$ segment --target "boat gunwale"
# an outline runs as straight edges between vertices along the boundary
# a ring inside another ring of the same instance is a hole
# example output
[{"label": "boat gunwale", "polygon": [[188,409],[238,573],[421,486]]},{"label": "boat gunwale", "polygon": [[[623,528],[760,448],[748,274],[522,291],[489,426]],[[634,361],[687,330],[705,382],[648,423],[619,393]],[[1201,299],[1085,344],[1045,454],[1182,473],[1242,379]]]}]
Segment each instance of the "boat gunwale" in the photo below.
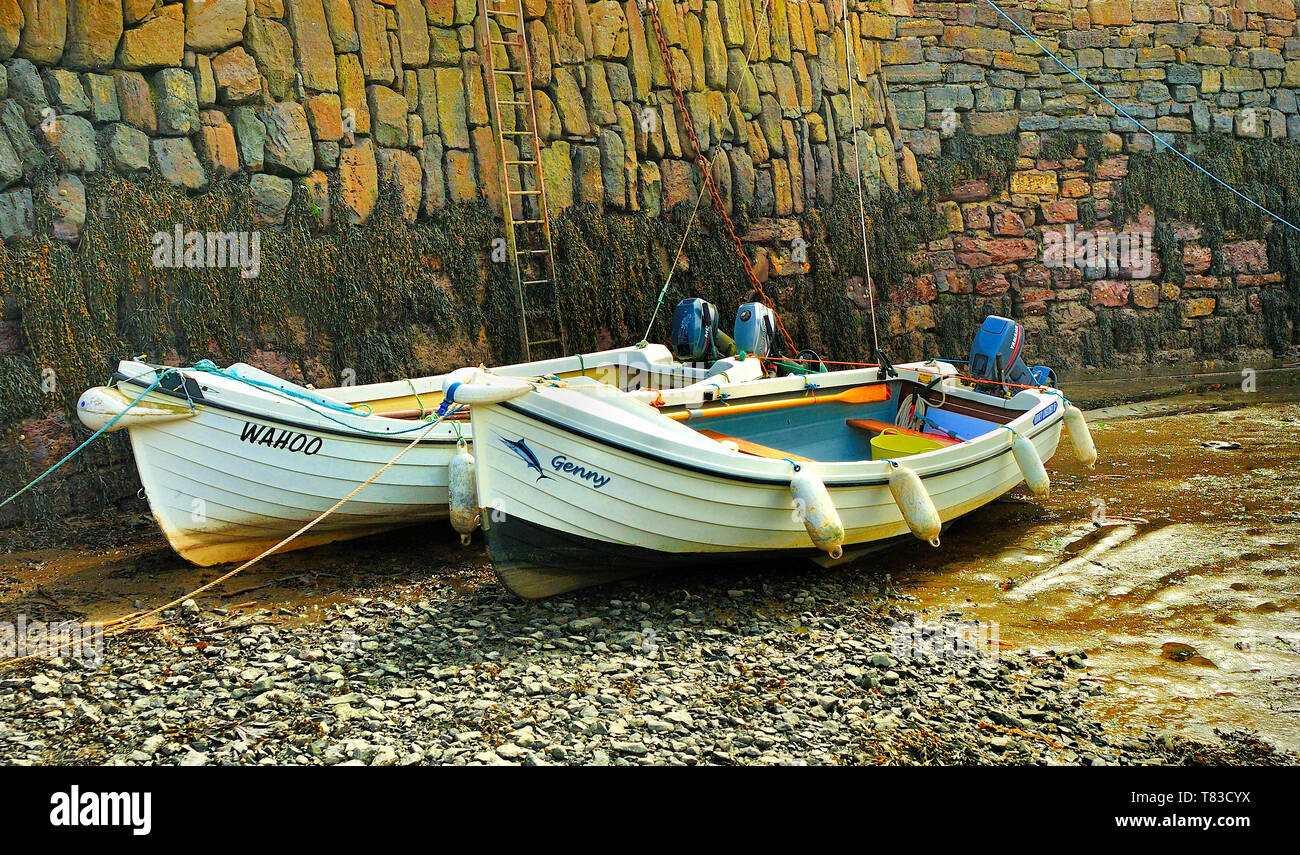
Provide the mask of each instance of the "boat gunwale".
[{"label": "boat gunwale", "polygon": [[[410,443],[412,438],[399,434],[375,434],[361,429],[349,430],[323,425],[310,424],[264,411],[260,412],[205,398],[200,402],[193,402],[196,407],[207,407],[289,427],[355,439],[389,442]],[[150,384],[137,377],[126,375],[116,370],[110,379],[119,383],[124,382],[146,389]],[[455,435],[444,436],[420,437],[420,443],[453,445],[459,441]],[[405,428],[413,426],[411,420],[391,419],[378,414],[368,416],[357,414],[351,418],[377,419],[400,424]],[[157,387],[152,392],[185,401],[190,401],[183,393]],[[313,413],[318,412],[307,402],[303,402],[304,408]],[[349,417],[348,413],[339,413],[343,417]]]},{"label": "boat gunwale", "polygon": [[[178,389],[172,390],[159,385],[150,392],[183,401],[193,407],[211,406],[217,409],[289,427],[337,436],[385,442],[410,443],[410,429],[415,423],[409,419],[394,419],[377,412],[369,415],[339,411],[339,418],[378,419],[401,426],[401,431],[386,435],[373,433],[360,427],[350,430],[324,425],[315,425],[253,409],[252,403],[241,406],[211,399],[201,395],[197,399]],[[122,360],[110,378],[110,384],[129,383],[144,390],[151,384],[143,379],[170,368],[196,384],[201,391],[206,387],[223,387],[221,380],[212,380],[225,376],[204,373],[201,377],[187,368],[161,365],[135,360]],[[221,392],[247,397],[251,401],[263,399],[272,404],[281,403],[283,398],[259,389],[232,385],[228,388],[221,388]],[[580,360],[598,357],[607,358],[636,351],[636,347],[611,349],[576,356]],[[448,445],[458,443],[461,435],[453,431],[452,435],[421,437],[420,443]],[[149,371],[134,375],[128,374],[121,369],[126,363],[148,367]],[[314,414],[321,415],[323,408],[308,401],[296,402]],[[663,368],[657,363],[648,360],[646,365],[633,365],[637,370],[654,371]],[[616,362],[602,362],[585,368],[591,370],[618,366]],[[540,365],[557,362],[562,360],[543,360],[527,365]],[[384,381],[370,386],[392,385],[403,381]],[[446,375],[430,375],[417,380],[426,380]],[[327,397],[330,390],[313,390]],[[673,370],[681,370],[681,364],[673,363]],[[340,404],[349,404],[346,400],[338,399]],[[431,391],[430,396],[442,394]]]},{"label": "boat gunwale", "polygon": [[[522,417],[531,419],[625,453],[659,462],[680,469],[736,482],[769,485],[788,485],[789,477],[770,476],[722,470],[707,465],[674,458],[663,452],[634,446],[590,429],[585,429],[548,414],[541,413],[520,404],[539,393],[535,391],[521,398],[495,404]],[[1031,440],[1061,423],[1064,418],[1064,410],[1054,396],[1027,389],[1039,398],[1039,402],[1004,425]],[[973,467],[1012,452],[1012,443],[956,465],[917,474],[922,480],[941,477]],[[852,475],[823,475],[827,488],[840,489],[883,486],[889,483],[888,475],[854,479]],[[912,457],[919,458],[933,455],[927,464],[958,451],[969,451],[971,444],[987,438],[989,433],[977,438]],[[1054,403],[1058,409],[1031,430],[1023,430],[1023,420],[1031,418]],[[836,464],[878,463],[882,461],[835,461]],[[755,466],[757,460],[743,460],[739,463]],[[670,420],[673,425],[689,429],[683,424]],[[816,461],[824,466],[830,462]]]}]

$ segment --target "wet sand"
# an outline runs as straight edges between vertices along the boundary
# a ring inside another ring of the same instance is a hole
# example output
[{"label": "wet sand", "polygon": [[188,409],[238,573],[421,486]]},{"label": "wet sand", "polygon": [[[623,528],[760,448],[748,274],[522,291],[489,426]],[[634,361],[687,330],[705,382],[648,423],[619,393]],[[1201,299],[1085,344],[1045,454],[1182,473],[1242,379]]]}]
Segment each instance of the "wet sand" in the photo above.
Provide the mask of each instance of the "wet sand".
[{"label": "wet sand", "polygon": [[[1300,483],[1295,475],[1300,453],[1300,404],[1281,402],[1257,404],[1248,396],[1215,396],[1118,409],[1130,418],[1111,422],[1103,411],[1091,419],[1101,459],[1093,472],[1082,469],[1065,449],[1052,463],[1053,495],[1044,506],[1016,499],[992,505],[953,528],[941,550],[893,552],[895,585],[910,595],[931,619],[955,614],[999,623],[1002,641],[1018,649],[1086,652],[1087,673],[1108,689],[1094,702],[1102,717],[1135,727],[1155,725],[1196,738],[1212,738],[1214,729],[1250,728],[1280,747],[1300,749]],[[1220,450],[1203,445],[1208,439],[1240,443],[1240,448]],[[1195,410],[1176,415],[1143,416],[1172,406]]]}]

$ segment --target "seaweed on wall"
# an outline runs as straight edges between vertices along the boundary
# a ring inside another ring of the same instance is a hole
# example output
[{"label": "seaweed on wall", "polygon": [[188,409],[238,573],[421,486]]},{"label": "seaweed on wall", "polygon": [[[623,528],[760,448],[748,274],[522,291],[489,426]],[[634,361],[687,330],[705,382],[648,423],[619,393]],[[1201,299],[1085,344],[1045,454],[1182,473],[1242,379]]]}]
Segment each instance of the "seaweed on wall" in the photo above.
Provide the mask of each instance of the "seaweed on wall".
[{"label": "seaweed on wall", "polygon": [[[1128,176],[1118,184],[1115,202],[1115,219],[1120,222],[1146,205],[1153,207],[1158,222],[1181,221],[1200,225],[1212,254],[1211,273],[1223,273],[1222,246],[1226,241],[1250,235],[1266,235],[1270,267],[1284,274],[1284,292],[1281,299],[1260,299],[1270,345],[1276,352],[1285,337],[1278,332],[1286,320],[1300,329],[1300,232],[1281,223],[1205,176],[1177,156],[1162,150],[1130,154]],[[1289,139],[1252,140],[1209,134],[1178,141],[1179,149],[1190,153],[1201,165],[1246,196],[1293,223],[1300,224],[1300,141]],[[1170,281],[1178,281],[1182,274],[1180,263],[1165,267]],[[1177,257],[1162,244],[1162,260]]]},{"label": "seaweed on wall", "polygon": [[[461,204],[435,210],[429,220],[411,225],[403,219],[394,194],[386,191],[365,225],[350,225],[337,216],[327,228],[319,228],[303,192],[296,193],[283,227],[254,227],[246,185],[233,180],[194,197],[155,178],[129,180],[104,173],[87,178],[87,223],[75,248],[47,236],[48,213],[42,212],[41,235],[8,245],[0,272],[0,293],[19,316],[32,364],[55,372],[64,401],[104,379],[118,358],[135,355],[188,364],[205,357],[221,363],[246,358],[252,349],[274,350],[296,363],[312,382],[334,382],[350,368],[359,383],[450,368],[457,351],[431,352],[413,347],[413,330],[426,328],[445,343],[460,342],[462,351],[484,349],[482,329],[489,322],[498,334],[487,342],[492,358],[510,361],[518,353],[513,295],[507,270],[483,261],[500,226],[483,204]],[[183,232],[255,230],[260,240],[261,262],[257,277],[243,277],[238,266],[154,266],[155,234],[172,235],[179,224]],[[24,408],[0,400],[0,413],[16,412]]]}]

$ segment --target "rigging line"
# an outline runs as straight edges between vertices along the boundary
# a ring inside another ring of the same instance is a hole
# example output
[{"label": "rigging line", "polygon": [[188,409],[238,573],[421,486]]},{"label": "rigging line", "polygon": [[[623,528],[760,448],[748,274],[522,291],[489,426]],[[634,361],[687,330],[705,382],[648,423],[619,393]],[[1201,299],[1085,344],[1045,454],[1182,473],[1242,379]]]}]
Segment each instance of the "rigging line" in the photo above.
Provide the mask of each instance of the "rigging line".
[{"label": "rigging line", "polygon": [[[709,173],[702,177],[702,186],[697,192],[697,199],[689,217],[667,278],[657,300],[645,333],[638,346],[646,346],[658,312],[668,291],[680,260],[684,253],[684,246],[696,220],[713,165],[722,150],[720,146],[708,161]],[[744,57],[743,71],[748,71],[757,47],[759,37],[769,24],[768,15],[769,0],[764,0],[763,5],[748,52]],[[729,105],[727,115],[728,119],[733,115],[739,103],[739,96],[736,101]],[[644,10],[647,0],[638,0],[638,6]],[[665,55],[662,60],[667,64],[671,62],[671,58]]]},{"label": "rigging line", "polygon": [[[703,174],[704,184],[723,223],[743,271],[752,289],[765,306],[772,307],[773,302],[764,291],[753,267],[753,263],[746,252],[712,174],[710,159],[705,156],[700,144],[691,113],[687,106],[673,62],[669,59],[663,66],[673,93],[674,101],[689,138],[696,166]],[[661,57],[671,57],[671,51],[664,34],[658,3],[654,0],[646,0],[646,9],[649,13]],[[780,316],[775,315],[776,326],[791,350],[798,350]]]},{"label": "rigging line", "polygon": [[34,487],[86,448],[100,436],[108,431],[133,408],[162,382],[165,375],[174,369],[168,369],[157,375],[154,381],[122,410],[103,426],[50,467],[17,491],[0,502],[1,509]]},{"label": "rigging line", "polygon": [[865,216],[865,203],[863,187],[861,155],[861,142],[857,119],[855,77],[853,65],[854,43],[850,30],[848,7],[848,1],[843,1],[843,21],[845,34],[846,56],[846,70],[848,74],[851,120],[854,138],[856,184],[859,198],[859,215],[862,238],[862,247],[867,283],[867,289],[872,326],[873,342],[873,352],[878,355],[879,349],[878,333],[874,303],[874,288],[871,271]]},{"label": "rigging line", "polygon": [[1263,205],[1241,192],[1182,152],[1144,125],[1066,64],[1016,21],[991,0],[984,0],[988,5],[1009,22],[1049,57],[1094,93],[1141,130],[1149,135],[1162,146],[1238,197],[1279,222],[1299,232],[1300,227],[1270,210]]}]

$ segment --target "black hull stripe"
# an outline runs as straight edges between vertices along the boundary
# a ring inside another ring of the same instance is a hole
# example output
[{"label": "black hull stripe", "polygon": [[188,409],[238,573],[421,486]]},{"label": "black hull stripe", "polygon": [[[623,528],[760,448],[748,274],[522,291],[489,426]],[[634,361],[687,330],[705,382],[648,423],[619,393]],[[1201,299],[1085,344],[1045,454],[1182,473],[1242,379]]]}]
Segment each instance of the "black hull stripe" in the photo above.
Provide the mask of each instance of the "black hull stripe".
[{"label": "black hull stripe", "polygon": [[[690,570],[734,570],[791,558],[813,559],[825,554],[814,547],[710,552],[666,552],[646,547],[610,542],[562,531],[510,514],[506,519],[485,526],[484,535],[498,579],[512,591],[526,598],[541,598],[657,572],[680,572]],[[919,543],[909,533],[893,537],[851,545],[850,550],[876,551],[907,542]]]},{"label": "black hull stripe", "polygon": [[[364,440],[409,444],[411,440],[409,436],[397,435],[379,435],[357,431],[349,431],[335,427],[318,426],[244,409],[230,405],[205,399],[197,405],[213,408],[257,420],[313,432]],[[438,444],[455,445],[458,441],[454,438],[433,437],[420,440],[420,444]],[[149,383],[114,372],[113,380],[130,383],[146,389]],[[164,390],[160,387],[153,391],[182,400],[187,400],[182,392]]]},{"label": "black hull stripe", "polygon": [[[503,402],[497,405],[523,416],[635,456],[653,460],[676,468],[743,483],[788,486],[788,479],[772,478],[724,472],[669,457],[658,453],[636,449],[605,436],[563,422],[552,417],[533,412],[513,403]],[[1011,452],[1012,448],[1008,447],[963,464],[923,475],[918,474],[923,480],[939,477],[979,465]],[[889,484],[888,477],[849,481],[825,479],[827,488],[848,488],[882,486]],[[1047,420],[1032,432],[1020,431],[1021,435],[1031,440],[1062,420],[1063,412],[1056,418]]]}]

